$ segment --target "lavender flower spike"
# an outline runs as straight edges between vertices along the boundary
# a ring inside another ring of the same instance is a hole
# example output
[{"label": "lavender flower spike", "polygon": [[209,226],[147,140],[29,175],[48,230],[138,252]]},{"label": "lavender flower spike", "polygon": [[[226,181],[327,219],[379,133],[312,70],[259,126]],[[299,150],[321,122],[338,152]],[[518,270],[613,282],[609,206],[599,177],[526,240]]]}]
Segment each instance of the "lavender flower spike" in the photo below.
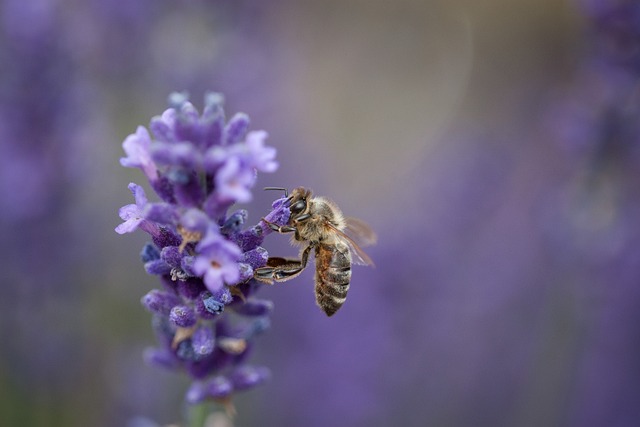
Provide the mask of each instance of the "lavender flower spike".
[{"label": "lavender flower spike", "polygon": [[[161,278],[162,289],[154,289],[141,298],[141,303],[153,314],[153,324],[160,346],[146,352],[146,360],[165,368],[183,371],[194,380],[185,397],[188,403],[216,400],[228,403],[233,393],[257,386],[270,376],[267,368],[245,364],[256,337],[268,327],[273,305],[270,301],[252,297],[263,285],[252,278],[252,270],[266,265],[268,254],[260,245],[271,229],[260,223],[246,228],[247,211],[226,212],[235,202],[250,202],[258,172],[274,172],[277,167],[275,148],[265,145],[267,134],[263,131],[248,131],[249,117],[239,112],[225,126],[221,95],[208,95],[202,116],[184,94],[170,95],[170,108],[150,121],[153,138],[144,127],[140,127],[122,144],[127,156],[121,159],[122,166],[141,168],[161,201],[149,203],[142,187],[132,183],[129,187],[136,202],[119,209],[124,222],[115,229],[120,234],[132,232],[139,228],[149,233],[152,241],[146,244],[140,255],[146,271]],[[290,209],[285,198],[273,203],[271,213],[255,215],[280,225],[287,224]]]}]

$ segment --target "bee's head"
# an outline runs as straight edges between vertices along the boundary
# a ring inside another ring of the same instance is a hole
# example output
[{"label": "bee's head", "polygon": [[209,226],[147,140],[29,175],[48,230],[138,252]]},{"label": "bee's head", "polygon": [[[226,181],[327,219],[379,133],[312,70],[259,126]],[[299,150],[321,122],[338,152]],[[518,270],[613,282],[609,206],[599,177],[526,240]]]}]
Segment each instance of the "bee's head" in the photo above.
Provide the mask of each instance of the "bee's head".
[{"label": "bee's head", "polygon": [[302,214],[307,211],[308,207],[308,201],[311,195],[311,191],[302,187],[298,187],[294,189],[289,197],[290,201],[290,207],[289,207],[292,219]]}]

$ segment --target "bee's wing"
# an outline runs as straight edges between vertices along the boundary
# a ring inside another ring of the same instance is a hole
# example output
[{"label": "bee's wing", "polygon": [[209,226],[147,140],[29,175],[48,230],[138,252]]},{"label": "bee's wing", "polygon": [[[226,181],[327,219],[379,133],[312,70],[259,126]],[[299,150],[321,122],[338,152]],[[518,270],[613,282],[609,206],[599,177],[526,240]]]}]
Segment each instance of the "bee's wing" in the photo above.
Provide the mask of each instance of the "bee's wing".
[{"label": "bee's wing", "polygon": [[377,235],[368,224],[361,220],[357,218],[351,217],[345,217],[346,225],[345,232],[350,236],[362,246],[366,246],[373,245],[377,242]]},{"label": "bee's wing", "polygon": [[340,230],[330,223],[326,221],[326,225],[334,231],[339,238],[347,245],[351,253],[352,259],[352,263],[357,264],[363,265],[374,266],[374,264],[370,257],[361,249],[357,243],[346,234]]}]

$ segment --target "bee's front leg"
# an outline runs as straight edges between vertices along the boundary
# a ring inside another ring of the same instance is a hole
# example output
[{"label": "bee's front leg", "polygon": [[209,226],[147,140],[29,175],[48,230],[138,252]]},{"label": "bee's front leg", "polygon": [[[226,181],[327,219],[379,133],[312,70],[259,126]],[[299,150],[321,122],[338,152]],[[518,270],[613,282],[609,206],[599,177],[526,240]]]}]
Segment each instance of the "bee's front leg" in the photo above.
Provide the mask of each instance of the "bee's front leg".
[{"label": "bee's front leg", "polygon": [[254,272],[254,278],[259,281],[271,284],[273,281],[280,282],[286,281],[296,277],[306,268],[308,260],[309,253],[313,245],[309,245],[303,252],[300,260],[275,257],[270,257],[267,262],[267,266],[258,268]]},{"label": "bee's front leg", "polygon": [[286,233],[295,232],[297,228],[288,225],[280,226],[263,218],[261,218],[263,222],[267,224],[268,227],[272,230],[283,234]]}]

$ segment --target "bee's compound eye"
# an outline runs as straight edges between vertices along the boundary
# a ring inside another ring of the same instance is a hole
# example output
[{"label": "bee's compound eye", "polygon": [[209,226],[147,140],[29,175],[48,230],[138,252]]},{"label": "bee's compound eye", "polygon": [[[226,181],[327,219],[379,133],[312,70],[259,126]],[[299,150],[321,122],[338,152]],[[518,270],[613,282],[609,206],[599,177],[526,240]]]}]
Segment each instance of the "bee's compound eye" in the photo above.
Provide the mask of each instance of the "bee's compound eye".
[{"label": "bee's compound eye", "polygon": [[291,214],[295,215],[301,212],[305,209],[306,205],[306,201],[304,199],[300,200],[299,200],[292,205],[290,206],[290,210]]}]

